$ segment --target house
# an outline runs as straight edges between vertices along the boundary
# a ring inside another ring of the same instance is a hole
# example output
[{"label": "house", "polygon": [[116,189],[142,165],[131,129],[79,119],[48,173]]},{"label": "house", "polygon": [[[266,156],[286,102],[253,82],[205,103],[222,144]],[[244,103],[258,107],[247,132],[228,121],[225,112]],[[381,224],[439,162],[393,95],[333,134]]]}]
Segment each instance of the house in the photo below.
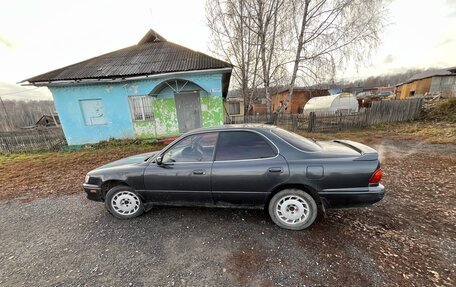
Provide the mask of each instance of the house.
[{"label": "house", "polygon": [[158,138],[174,136],[196,128],[222,125],[224,118],[223,99],[227,94],[233,65],[168,41],[163,37],[151,29],[137,44],[24,80],[23,84],[48,87],[53,95],[55,107],[60,117],[61,124],[69,145],[77,145],[97,142],[114,138]]},{"label": "house", "polygon": [[[304,107],[308,100],[314,97],[323,96],[329,95],[327,89],[314,89],[303,87],[295,87],[290,101],[285,112],[288,113],[302,113]],[[271,107],[273,111],[278,110],[286,100],[288,96],[289,89],[288,88],[281,91],[276,94],[271,96]]]},{"label": "house", "polygon": [[35,124],[35,126],[41,126],[48,127],[61,125],[60,124],[59,116],[56,114],[45,114],[41,116],[41,117]]},{"label": "house", "polygon": [[253,103],[249,105],[247,111],[248,114],[251,115],[267,114],[267,104],[263,103]]},{"label": "house", "polygon": [[244,114],[245,110],[244,105],[244,101],[243,97],[237,96],[233,97],[227,97],[225,101],[224,100],[225,118],[225,123],[242,123],[244,120]]},{"label": "house", "polygon": [[[400,84],[396,85],[396,98],[401,99],[414,96],[423,96],[431,92],[433,93],[442,93],[447,90],[456,92],[456,79],[455,81],[456,73],[456,66],[451,68],[443,69],[426,71],[415,75],[405,82]],[[433,87],[432,92],[431,90],[431,86]]]},{"label": "house", "polygon": [[439,94],[445,97],[456,97],[456,67],[452,67],[447,70],[452,73],[451,74],[443,75],[437,75],[432,78],[431,84],[429,92],[431,94]]},{"label": "house", "polygon": [[53,113],[51,114],[43,114],[35,124],[33,125],[21,127],[21,129],[32,129],[54,127],[59,126],[60,124],[59,116],[57,114]]}]

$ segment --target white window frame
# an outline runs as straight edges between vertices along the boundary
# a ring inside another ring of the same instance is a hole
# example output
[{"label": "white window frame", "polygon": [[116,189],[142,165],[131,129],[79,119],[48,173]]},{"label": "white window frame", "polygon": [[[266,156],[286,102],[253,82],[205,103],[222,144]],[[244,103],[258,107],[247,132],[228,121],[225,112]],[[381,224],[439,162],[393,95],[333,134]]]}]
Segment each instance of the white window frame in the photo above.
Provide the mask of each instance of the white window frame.
[{"label": "white window frame", "polygon": [[[87,126],[91,126],[104,125],[108,124],[105,113],[104,108],[103,100],[100,98],[96,98],[94,99],[80,99],[79,102],[83,118],[84,124]],[[100,113],[98,115],[94,117],[94,116],[87,113],[92,110],[90,108],[88,110],[85,108],[91,107],[93,105],[98,105],[99,110],[96,110]],[[90,106],[85,106],[88,105]]]},{"label": "white window frame", "polygon": [[[152,107],[152,96],[142,95],[140,96],[129,96],[128,98],[130,109],[131,118],[133,122],[150,121],[154,120],[154,115]],[[150,117],[147,117],[148,113],[149,111]],[[134,109],[139,108],[139,111]],[[140,115],[140,118],[137,117],[137,115]],[[139,104],[139,106],[135,105]]]},{"label": "white window frame", "polygon": [[241,107],[240,102],[228,102],[228,109],[230,113],[231,111],[231,104],[237,104],[237,105],[239,109],[239,113],[235,114],[229,113],[231,115],[241,115]]}]

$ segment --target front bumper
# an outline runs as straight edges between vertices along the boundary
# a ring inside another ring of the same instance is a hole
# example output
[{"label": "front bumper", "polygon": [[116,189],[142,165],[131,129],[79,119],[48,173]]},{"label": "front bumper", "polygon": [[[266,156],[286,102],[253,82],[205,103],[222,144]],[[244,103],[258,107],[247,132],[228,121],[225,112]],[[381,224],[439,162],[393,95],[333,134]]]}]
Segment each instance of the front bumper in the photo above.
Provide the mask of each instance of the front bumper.
[{"label": "front bumper", "polygon": [[87,194],[87,198],[91,200],[98,201],[103,201],[103,199],[101,193],[101,187],[100,187],[96,185],[85,183],[83,183],[83,188],[84,190]]},{"label": "front bumper", "polygon": [[378,186],[358,188],[327,189],[319,192],[320,197],[325,205],[326,208],[338,208],[359,207],[368,206],[373,204],[383,199],[385,191],[384,185],[379,184]]}]

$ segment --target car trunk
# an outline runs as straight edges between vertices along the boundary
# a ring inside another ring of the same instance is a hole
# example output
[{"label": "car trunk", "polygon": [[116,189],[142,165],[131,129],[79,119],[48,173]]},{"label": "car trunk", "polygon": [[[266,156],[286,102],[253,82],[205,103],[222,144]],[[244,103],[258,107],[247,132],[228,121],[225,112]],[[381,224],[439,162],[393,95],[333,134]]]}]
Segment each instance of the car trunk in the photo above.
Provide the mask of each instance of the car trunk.
[{"label": "car trunk", "polygon": [[346,140],[334,140],[332,141],[322,141],[318,142],[318,143],[324,152],[335,157],[343,156],[346,157],[356,157],[355,160],[359,161],[374,160],[378,160],[378,152],[374,149],[370,147],[360,143],[352,141]]}]

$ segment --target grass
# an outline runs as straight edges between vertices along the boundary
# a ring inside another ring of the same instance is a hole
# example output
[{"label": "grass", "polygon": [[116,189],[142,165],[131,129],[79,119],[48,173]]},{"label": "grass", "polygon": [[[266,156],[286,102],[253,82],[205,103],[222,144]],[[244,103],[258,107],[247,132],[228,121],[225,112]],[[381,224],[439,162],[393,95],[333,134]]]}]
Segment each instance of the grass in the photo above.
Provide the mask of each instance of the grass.
[{"label": "grass", "polygon": [[333,133],[315,133],[299,132],[304,136],[321,140],[328,140],[337,138],[342,139],[348,139],[360,141],[367,143],[372,143],[380,141],[384,139],[409,140],[417,140],[429,143],[452,144],[456,144],[456,96],[437,102],[433,108],[423,115],[422,119],[410,122],[392,123],[387,123],[371,126],[362,130],[345,131]]},{"label": "grass", "polygon": [[[362,142],[368,144],[374,144],[380,142],[384,139],[403,140],[416,140],[428,143],[449,144],[456,144],[456,98],[451,98],[438,102],[434,108],[427,112],[421,120],[409,122],[380,124],[376,125],[360,130],[343,131],[334,133],[320,133],[298,132],[303,136],[320,140],[343,139],[348,139]],[[68,149],[67,151],[47,152],[20,153],[5,155],[0,154],[0,164],[4,164],[16,161],[27,161],[38,163],[54,156],[60,157],[64,160],[70,160],[75,157],[93,157],[101,153],[111,153],[121,155],[145,152],[162,149],[165,145],[155,140],[133,139],[135,140],[115,140],[103,141],[96,144],[80,146],[76,149]]]},{"label": "grass", "polygon": [[165,145],[154,140],[110,140],[91,145],[82,146],[78,149],[69,150],[65,151],[45,152],[18,153],[10,154],[0,154],[0,164],[4,164],[16,161],[24,161],[36,163],[43,162],[52,157],[57,157],[61,159],[70,161],[76,157],[83,158],[90,158],[102,153],[104,154],[109,153],[122,155],[126,154],[143,153],[162,149]]},{"label": "grass", "polygon": [[428,120],[438,121],[451,122],[456,123],[456,97],[452,97],[445,100],[438,102],[435,107],[430,110],[424,117]]},{"label": "grass", "polygon": [[300,132],[301,135],[319,140],[343,139],[347,139],[364,142],[365,143],[373,143],[378,142],[384,139],[407,140],[419,140],[427,143],[456,144],[456,123],[448,122],[439,122],[423,120],[410,122],[394,123],[375,125],[362,130],[356,130],[344,131],[333,133],[318,133]]},{"label": "grass", "polygon": [[[303,136],[320,140],[343,139],[348,139],[363,142],[368,144],[380,142],[384,139],[407,140],[416,140],[423,141],[427,143],[437,143],[444,144],[451,143],[456,144],[456,123],[448,122],[440,122],[424,120],[410,122],[382,124],[373,126],[362,130],[343,131],[334,133],[320,133],[298,132]],[[151,140],[111,140],[106,142],[101,142],[97,144],[84,146],[80,149],[71,151],[47,152],[19,153],[4,155],[0,155],[0,164],[21,160],[30,161],[36,163],[44,161],[50,157],[59,157],[65,160],[70,160],[75,157],[93,157],[100,153],[129,154],[145,152],[162,149],[164,144]]]}]

